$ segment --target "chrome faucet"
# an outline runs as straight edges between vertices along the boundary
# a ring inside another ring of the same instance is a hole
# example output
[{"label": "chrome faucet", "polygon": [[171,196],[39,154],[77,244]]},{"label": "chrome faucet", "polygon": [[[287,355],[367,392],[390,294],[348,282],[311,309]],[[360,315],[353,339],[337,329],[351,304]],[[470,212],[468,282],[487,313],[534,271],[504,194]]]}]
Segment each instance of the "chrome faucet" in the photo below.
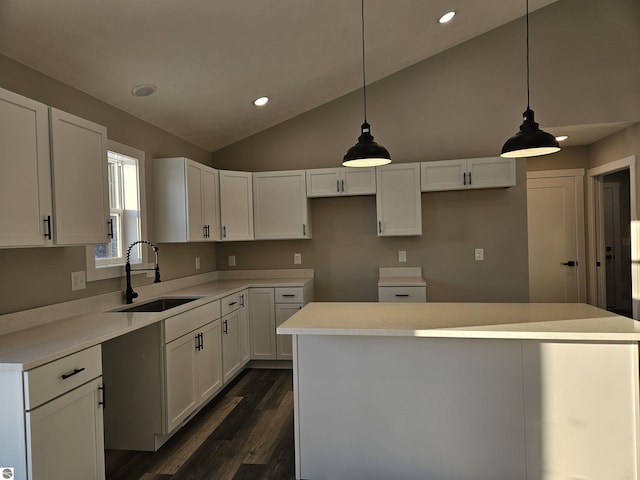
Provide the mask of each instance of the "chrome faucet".
[{"label": "chrome faucet", "polygon": [[[138,298],[138,294],[133,289],[131,285],[131,271],[136,271],[155,270],[155,278],[153,283],[160,283],[160,275],[158,257],[158,247],[152,242],[145,240],[139,240],[132,243],[128,248],[126,257],[127,259],[125,267],[126,279],[126,289],[125,293],[126,299],[126,304],[131,304],[134,298]],[[145,243],[151,246],[155,255],[155,268],[151,269],[152,268],[131,269],[130,256],[131,249],[136,245],[141,243]]]}]

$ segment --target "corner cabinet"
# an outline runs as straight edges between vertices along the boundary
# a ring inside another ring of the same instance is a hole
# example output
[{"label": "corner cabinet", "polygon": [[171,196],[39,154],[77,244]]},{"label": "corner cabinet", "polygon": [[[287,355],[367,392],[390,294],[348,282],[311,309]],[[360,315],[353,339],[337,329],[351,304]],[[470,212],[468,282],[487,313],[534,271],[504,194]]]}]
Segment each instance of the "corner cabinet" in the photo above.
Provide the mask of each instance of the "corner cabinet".
[{"label": "corner cabinet", "polygon": [[242,172],[219,170],[220,202],[221,241],[254,240],[253,196],[252,172]]},{"label": "corner cabinet", "polygon": [[376,195],[377,217],[377,236],[406,236],[422,234],[422,224],[420,178],[420,164],[412,163],[394,164],[376,168],[376,175],[377,191]]},{"label": "corner cabinet", "polygon": [[516,185],[515,159],[496,157],[463,159],[427,162],[421,163],[421,188],[422,192],[435,191],[456,190],[489,188],[510,187]]},{"label": "corner cabinet", "polygon": [[0,392],[18,392],[3,396],[0,417],[2,424],[12,426],[0,440],[0,466],[14,468],[14,477],[8,477],[17,480],[39,480],[44,478],[53,480],[74,479],[101,480],[105,478],[103,427],[103,410],[105,402],[101,368],[101,350],[99,345],[62,358],[25,372],[0,370]]},{"label": "corner cabinet", "polygon": [[156,241],[161,242],[203,242],[220,240],[219,200],[218,185],[218,171],[205,165],[183,157],[159,158],[153,160],[154,194],[154,204],[156,219]]},{"label": "corner cabinet", "polygon": [[50,128],[54,218],[53,227],[56,245],[82,245],[107,243],[109,239],[109,211],[107,152],[107,128],[97,124],[54,108],[50,108]]},{"label": "corner cabinet", "polygon": [[339,196],[362,195],[372,195],[376,193],[376,181],[375,168],[352,168],[340,167],[338,168],[330,168],[306,170],[306,175],[307,197],[324,197]]},{"label": "corner cabinet", "polygon": [[52,243],[50,228],[52,208],[50,162],[48,106],[0,88],[0,159],[5,167],[4,174],[0,178],[0,247],[41,246]]},{"label": "corner cabinet", "polygon": [[306,193],[306,176],[304,170],[291,171],[265,172],[253,173],[254,238],[258,240],[277,239],[311,239],[310,206]]}]

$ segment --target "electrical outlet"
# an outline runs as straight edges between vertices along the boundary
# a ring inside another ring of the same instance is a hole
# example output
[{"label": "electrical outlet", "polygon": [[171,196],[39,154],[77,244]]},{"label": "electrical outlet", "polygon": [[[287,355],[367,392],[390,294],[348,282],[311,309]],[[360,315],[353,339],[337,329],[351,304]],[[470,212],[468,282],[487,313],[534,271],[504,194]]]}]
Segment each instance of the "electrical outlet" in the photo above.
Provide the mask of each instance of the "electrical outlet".
[{"label": "electrical outlet", "polygon": [[72,291],[80,290],[86,288],[86,275],[85,271],[80,271],[76,272],[71,272],[71,287]]},{"label": "electrical outlet", "polygon": [[195,268],[196,270],[201,268],[200,257],[195,257]]},{"label": "electrical outlet", "polygon": [[229,255],[228,258],[228,266],[236,266],[236,259],[235,255]]},{"label": "electrical outlet", "polygon": [[398,251],[398,262],[402,263],[406,263],[407,261],[406,251]]},{"label": "electrical outlet", "polygon": [[294,253],[294,264],[298,265],[302,263],[302,258],[301,253]]},{"label": "electrical outlet", "polygon": [[475,259],[476,261],[480,261],[484,260],[484,249],[480,248],[476,248],[475,251]]}]

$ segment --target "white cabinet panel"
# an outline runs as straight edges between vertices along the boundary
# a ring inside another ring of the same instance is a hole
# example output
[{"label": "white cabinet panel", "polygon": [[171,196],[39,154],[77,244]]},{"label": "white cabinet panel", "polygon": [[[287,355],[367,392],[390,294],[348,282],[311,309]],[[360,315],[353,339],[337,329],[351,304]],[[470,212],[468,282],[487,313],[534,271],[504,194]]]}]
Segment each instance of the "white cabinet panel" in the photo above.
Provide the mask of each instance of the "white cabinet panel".
[{"label": "white cabinet panel", "polygon": [[375,168],[341,168],[310,169],[306,171],[307,197],[321,197],[351,195],[364,195],[376,193],[376,183]]},{"label": "white cabinet panel", "polygon": [[208,324],[201,328],[199,332],[201,335],[200,348],[197,352],[196,358],[197,362],[197,390],[198,404],[202,405],[223,386],[222,363],[221,332],[221,322],[218,320]]},{"label": "white cabinet panel", "polygon": [[166,394],[167,398],[166,421],[167,428],[166,433],[170,432],[175,428],[196,408],[198,400],[196,386],[197,382],[196,351],[196,333],[185,335],[167,344],[165,348],[166,368]]},{"label": "white cabinet panel", "polygon": [[276,360],[275,310],[274,288],[251,288],[249,291],[249,325],[250,331],[251,359],[256,360]]},{"label": "white cabinet panel", "polygon": [[239,309],[222,317],[222,340],[223,362],[223,380],[225,383],[233,377],[241,369],[239,346],[240,339],[239,334]]},{"label": "white cabinet panel", "polygon": [[[291,335],[277,335],[277,360],[293,360],[292,338]],[[303,307],[302,303],[294,304],[296,303],[288,303],[284,304],[276,304],[276,328],[298,311]]]},{"label": "white cabinet panel", "polygon": [[515,159],[510,159],[498,157],[488,157],[484,158],[462,159],[426,162],[421,163],[421,188],[422,192],[433,191],[509,187],[515,185]]},{"label": "white cabinet panel", "polygon": [[297,171],[262,172],[253,174],[253,190],[255,239],[290,239],[311,238],[310,213],[310,206],[306,193],[305,173],[302,169]]},{"label": "white cabinet panel", "polygon": [[44,236],[51,231],[49,225],[45,220],[52,217],[48,106],[0,88],[0,162],[3,166],[3,173],[0,177],[0,247],[31,246],[41,246],[52,242]]},{"label": "white cabinet panel", "polygon": [[249,299],[248,290],[243,290],[240,294],[240,306],[238,323],[239,345],[239,354],[241,367],[242,366],[246,365],[249,361],[251,357],[250,340],[249,315]]},{"label": "white cabinet panel", "polygon": [[63,245],[80,245],[105,243],[109,242],[108,233],[109,207],[107,161],[107,129],[102,126],[54,108],[50,108],[50,121],[53,183],[54,229],[56,243]]},{"label": "white cabinet panel", "polygon": [[219,170],[220,194],[220,218],[222,231],[221,236],[221,241],[250,240],[254,240],[253,197],[252,172],[240,172]]},{"label": "white cabinet panel", "polygon": [[193,242],[214,241],[220,239],[220,229],[218,209],[219,200],[217,171],[207,166],[183,157],[157,158],[153,160],[154,194],[154,204],[156,219],[156,241],[161,242]]},{"label": "white cabinet panel", "polygon": [[413,163],[406,164],[394,164],[381,167],[377,167],[376,177],[377,187],[376,201],[377,207],[377,230],[378,236],[395,236],[422,235],[421,195],[420,188],[420,165]]}]

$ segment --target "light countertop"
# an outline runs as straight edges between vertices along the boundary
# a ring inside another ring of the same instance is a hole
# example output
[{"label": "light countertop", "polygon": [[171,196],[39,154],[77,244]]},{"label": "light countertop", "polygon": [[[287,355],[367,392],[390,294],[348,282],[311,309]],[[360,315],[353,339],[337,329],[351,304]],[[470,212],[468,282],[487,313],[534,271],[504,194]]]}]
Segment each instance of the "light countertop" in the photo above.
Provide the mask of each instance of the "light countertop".
[{"label": "light countertop", "polygon": [[[34,327],[5,334],[0,336],[0,370],[28,370],[62,357],[104,342],[111,339],[229,295],[251,287],[305,287],[314,278],[282,278],[245,278],[218,280],[191,286],[166,293],[162,297],[202,297],[202,298],[163,312],[139,312],[131,313],[110,311],[127,306],[120,304],[111,306],[94,312],[73,316]],[[146,298],[133,303],[144,303],[153,298]]]},{"label": "light countertop", "polygon": [[502,303],[327,303],[311,302],[277,328],[278,334],[317,335],[353,335],[464,338],[482,338],[621,342],[640,341],[640,323],[585,304]]}]

